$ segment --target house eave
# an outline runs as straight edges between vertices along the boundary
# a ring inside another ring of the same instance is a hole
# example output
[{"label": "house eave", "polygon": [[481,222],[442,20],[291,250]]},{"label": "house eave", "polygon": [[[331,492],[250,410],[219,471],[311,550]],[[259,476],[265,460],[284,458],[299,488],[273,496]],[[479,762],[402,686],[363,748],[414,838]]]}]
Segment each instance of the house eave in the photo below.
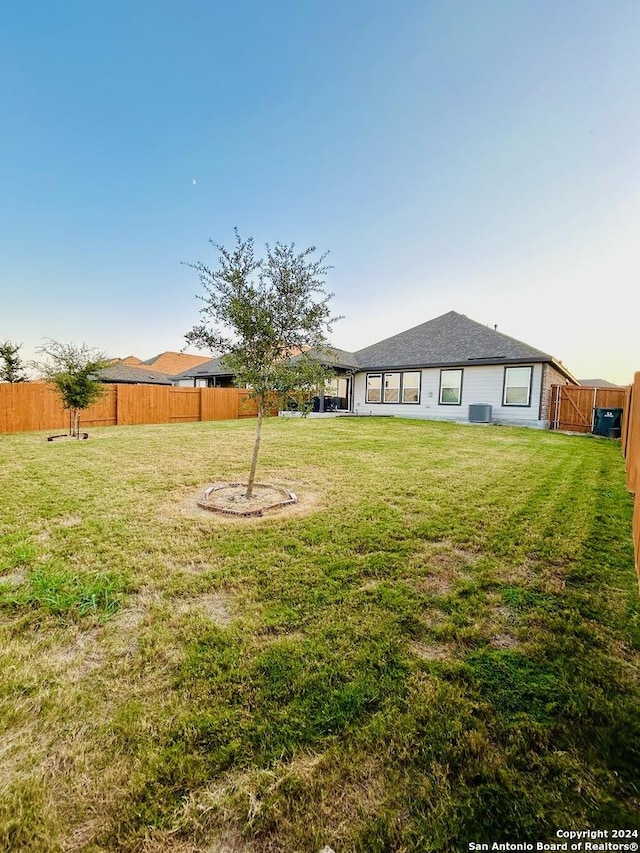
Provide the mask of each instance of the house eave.
[{"label": "house eave", "polygon": [[448,362],[422,362],[411,364],[404,363],[398,364],[369,365],[358,367],[359,372],[406,371],[428,369],[458,369],[475,366],[485,366],[544,363],[549,363],[566,374],[566,369],[556,363],[553,359],[537,357],[529,358],[522,357],[516,358],[507,357],[501,358],[494,357],[452,361]]},{"label": "house eave", "polygon": [[234,373],[222,373],[206,372],[208,373],[196,374],[181,374],[173,377],[173,381],[186,380],[186,379],[191,380],[215,378],[234,378]]},{"label": "house eave", "polygon": [[555,359],[551,359],[548,363],[556,370],[559,372],[573,384],[580,385],[579,381],[571,373],[563,364]]},{"label": "house eave", "polygon": [[99,381],[104,384],[116,384],[139,385],[153,385],[161,387],[172,387],[173,383],[171,381],[165,382],[157,381],[149,379],[125,379],[121,378],[113,379],[105,379],[99,378]]}]

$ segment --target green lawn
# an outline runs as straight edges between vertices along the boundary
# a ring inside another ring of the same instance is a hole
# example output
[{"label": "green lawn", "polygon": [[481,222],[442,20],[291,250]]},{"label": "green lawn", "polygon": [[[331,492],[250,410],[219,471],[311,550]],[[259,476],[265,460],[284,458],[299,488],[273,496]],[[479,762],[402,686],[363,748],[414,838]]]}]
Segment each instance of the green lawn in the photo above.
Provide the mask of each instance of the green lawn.
[{"label": "green lawn", "polygon": [[95,429],[89,441],[47,444],[42,434],[0,436],[0,849],[40,851],[173,851],[177,853],[316,853],[326,844],[338,851],[467,851],[469,841],[557,841],[556,829],[636,828],[640,817],[637,769],[640,765],[639,610],[630,530],[632,503],[625,490],[623,462],[617,442],[520,429],[366,418],[265,422],[259,479],[288,486],[300,495],[299,507],[264,519],[232,520],[196,512],[194,494],[208,482],[246,477],[255,423],[249,421]]}]

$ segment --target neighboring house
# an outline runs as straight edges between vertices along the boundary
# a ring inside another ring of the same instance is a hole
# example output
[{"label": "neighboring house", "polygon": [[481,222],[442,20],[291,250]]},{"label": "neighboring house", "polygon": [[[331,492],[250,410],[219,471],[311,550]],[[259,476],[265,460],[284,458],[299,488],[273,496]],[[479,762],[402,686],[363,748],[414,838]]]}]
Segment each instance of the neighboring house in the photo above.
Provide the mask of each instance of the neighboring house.
[{"label": "neighboring house", "polygon": [[150,359],[143,361],[141,365],[149,367],[150,369],[173,377],[177,374],[200,365],[210,360],[209,356],[203,356],[194,354],[166,351]]},{"label": "neighboring house", "polygon": [[187,370],[203,363],[209,361],[209,357],[186,353],[182,353],[171,351],[165,351],[165,352],[143,361],[135,356],[131,355],[124,359],[114,358],[109,361],[114,365],[119,364],[139,367],[169,376],[173,376],[183,371]]},{"label": "neighboring house", "polygon": [[131,384],[143,384],[164,385],[171,386],[173,384],[170,378],[164,374],[159,372],[150,370],[145,367],[121,363],[117,363],[109,366],[97,372],[98,379],[104,383]]},{"label": "neighboring house", "polygon": [[[579,384],[570,372],[553,356],[470,319],[464,315],[452,311],[423,324],[354,352],[331,348],[320,354],[312,351],[309,355],[332,367],[336,375],[319,400],[318,408],[321,414],[327,410],[360,415],[384,415],[466,422],[470,420],[545,428],[549,426],[550,385]],[[215,387],[232,385],[234,376],[223,368],[220,359],[213,359],[173,378],[178,384],[193,387]]]},{"label": "neighboring house", "polygon": [[[221,358],[205,359],[199,363],[174,375],[174,384],[184,387],[234,387],[234,374],[223,366]],[[297,349],[295,353],[301,353]]]},{"label": "neighboring house", "polygon": [[590,387],[611,388],[613,389],[625,387],[606,380],[600,379],[579,379],[578,382],[581,386],[586,387]]},{"label": "neighboring house", "polygon": [[206,359],[203,363],[185,370],[173,376],[174,384],[184,387],[233,387],[234,383],[234,377],[232,373],[223,368],[220,357],[212,359]]}]

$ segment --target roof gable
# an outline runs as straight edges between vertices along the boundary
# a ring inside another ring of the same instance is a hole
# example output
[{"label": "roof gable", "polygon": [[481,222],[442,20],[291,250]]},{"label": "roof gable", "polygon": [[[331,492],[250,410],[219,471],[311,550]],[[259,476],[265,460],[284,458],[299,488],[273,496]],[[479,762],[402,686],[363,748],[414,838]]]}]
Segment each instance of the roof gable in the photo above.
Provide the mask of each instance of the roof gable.
[{"label": "roof gable", "polygon": [[588,387],[615,388],[623,388],[624,386],[611,382],[607,380],[596,378],[591,379],[579,379],[578,381],[581,386]]},{"label": "roof gable", "polygon": [[97,373],[99,379],[104,382],[132,384],[141,384],[172,385],[171,379],[166,374],[146,368],[144,365],[133,365],[120,363],[111,365],[101,370]]},{"label": "roof gable", "polygon": [[420,366],[457,365],[468,363],[500,363],[510,361],[554,361],[552,356],[526,344],[470,319],[454,310],[354,353],[362,369]]},{"label": "roof gable", "polygon": [[[549,363],[573,382],[577,382],[562,364],[549,354],[488,327],[454,311],[445,314],[355,352],[329,347],[321,352],[309,351],[308,357],[321,360],[328,365],[349,370],[379,370],[512,363]],[[221,364],[221,358],[214,358],[174,375],[175,379],[221,376],[232,376],[231,372]],[[297,355],[294,359],[299,360],[301,356]]]},{"label": "roof gable", "polygon": [[172,376],[209,361],[209,357],[186,353],[180,353],[171,351],[167,351],[142,362],[143,365],[149,366],[152,370]]},{"label": "roof gable", "polygon": [[196,366],[187,369],[172,376],[175,380],[191,378],[202,378],[216,376],[232,376],[232,372],[222,367],[221,358],[208,359]]}]

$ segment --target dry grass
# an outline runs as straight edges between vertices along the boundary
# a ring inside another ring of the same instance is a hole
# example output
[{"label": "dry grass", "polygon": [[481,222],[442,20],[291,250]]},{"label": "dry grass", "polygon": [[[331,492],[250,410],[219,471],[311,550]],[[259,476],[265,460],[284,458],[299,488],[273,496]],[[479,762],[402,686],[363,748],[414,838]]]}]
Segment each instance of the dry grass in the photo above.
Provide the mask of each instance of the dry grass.
[{"label": "dry grass", "polygon": [[630,533],[630,507],[616,444],[523,430],[478,430],[446,424],[348,419],[331,421],[267,421],[259,477],[297,492],[299,503],[256,519],[214,515],[196,506],[206,483],[244,479],[252,442],[251,421],[93,430],[89,442],[48,443],[35,434],[0,437],[0,723],[0,847],[6,850],[261,853],[286,851],[457,851],[470,840],[552,839],[555,826],[620,826],[637,814],[633,775],[638,744],[637,612]]}]

